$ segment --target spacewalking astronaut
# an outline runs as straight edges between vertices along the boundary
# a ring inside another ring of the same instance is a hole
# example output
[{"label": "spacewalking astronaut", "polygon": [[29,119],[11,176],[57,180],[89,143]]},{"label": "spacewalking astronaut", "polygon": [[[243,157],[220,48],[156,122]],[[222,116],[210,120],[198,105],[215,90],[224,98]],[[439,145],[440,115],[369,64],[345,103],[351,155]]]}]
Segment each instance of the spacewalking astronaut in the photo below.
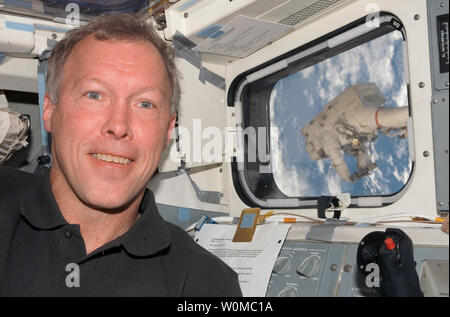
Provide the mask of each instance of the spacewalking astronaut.
[{"label": "spacewalking astronaut", "polygon": [[[375,141],[379,131],[389,136],[405,137],[407,133],[407,122],[409,115],[408,107],[387,108],[382,106],[387,100],[374,83],[365,83],[351,86],[327,104],[322,111],[301,130],[306,142],[306,148],[312,160],[330,158],[333,167],[342,179],[350,182],[354,182],[370,173],[378,165],[370,159],[369,150],[371,142]],[[351,174],[345,161],[343,152],[356,157],[357,161],[357,171]]]}]

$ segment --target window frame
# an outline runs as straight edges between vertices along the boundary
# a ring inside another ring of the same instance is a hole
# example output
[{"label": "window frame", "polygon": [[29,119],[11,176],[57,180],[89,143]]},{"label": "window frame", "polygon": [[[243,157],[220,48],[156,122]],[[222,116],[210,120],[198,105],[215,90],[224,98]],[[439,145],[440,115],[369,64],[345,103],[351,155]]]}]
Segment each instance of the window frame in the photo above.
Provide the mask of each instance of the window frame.
[{"label": "window frame", "polygon": [[[239,150],[245,148],[245,136],[240,132],[248,126],[248,107],[244,107],[245,102],[244,97],[249,85],[259,80],[263,80],[275,74],[285,73],[284,78],[291,74],[320,62],[349,50],[359,45],[370,41],[396,30],[401,32],[406,45],[407,45],[406,31],[399,18],[388,12],[380,12],[380,27],[370,29],[366,23],[368,17],[363,17],[341,28],[327,34],[302,46],[243,73],[239,75],[232,81],[228,94],[228,105],[235,108],[237,136],[237,153],[232,162],[232,171],[233,183],[237,193],[241,200],[248,205],[264,208],[307,208],[316,207],[319,196],[311,197],[289,197],[277,188],[274,176],[270,172],[264,176],[269,181],[272,177],[272,182],[263,183],[263,187],[271,185],[273,190],[278,191],[283,198],[276,198],[268,196],[264,198],[258,197],[250,187],[246,174],[247,170],[245,153]],[[411,178],[414,172],[415,164],[410,95],[409,69],[406,75],[407,94],[409,109],[408,132],[408,148],[410,152],[411,170],[408,179],[402,188],[393,194],[372,196],[368,195],[352,195],[350,207],[380,207],[389,205],[399,200],[411,183]],[[266,141],[267,147],[270,151],[270,112],[267,111],[265,117],[269,116],[269,118],[264,125],[267,129]],[[334,47],[329,47],[329,42],[334,43]],[[270,107],[268,102],[264,107]]]}]

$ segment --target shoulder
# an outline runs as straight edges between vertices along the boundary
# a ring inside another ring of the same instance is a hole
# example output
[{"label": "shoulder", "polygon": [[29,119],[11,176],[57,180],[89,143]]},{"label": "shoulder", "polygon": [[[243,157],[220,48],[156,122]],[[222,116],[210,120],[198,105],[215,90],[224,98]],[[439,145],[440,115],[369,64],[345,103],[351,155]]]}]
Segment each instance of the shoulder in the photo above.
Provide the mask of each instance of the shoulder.
[{"label": "shoulder", "polygon": [[185,231],[181,228],[167,221],[166,224],[169,229],[171,233],[172,242],[171,247],[172,251],[179,253],[183,258],[187,258],[191,261],[206,261],[215,263],[215,265],[220,266],[225,263],[221,260],[213,255],[208,251],[196,243],[190,235]]},{"label": "shoulder", "polygon": [[183,291],[183,296],[241,296],[241,292],[238,281],[237,274],[225,263],[219,258],[208,251],[199,245],[181,228],[171,223],[167,223],[172,236],[171,251],[178,253],[183,262],[178,264],[186,266],[187,270],[185,283]]},{"label": "shoulder", "polygon": [[34,178],[35,176],[32,174],[21,171],[17,169],[6,167],[0,167],[0,191],[1,201],[9,196],[16,197],[18,193],[22,191]]},{"label": "shoulder", "polygon": [[21,197],[33,178],[33,175],[12,168],[0,167],[0,230],[2,239],[14,234],[14,229],[20,218],[20,197]]}]

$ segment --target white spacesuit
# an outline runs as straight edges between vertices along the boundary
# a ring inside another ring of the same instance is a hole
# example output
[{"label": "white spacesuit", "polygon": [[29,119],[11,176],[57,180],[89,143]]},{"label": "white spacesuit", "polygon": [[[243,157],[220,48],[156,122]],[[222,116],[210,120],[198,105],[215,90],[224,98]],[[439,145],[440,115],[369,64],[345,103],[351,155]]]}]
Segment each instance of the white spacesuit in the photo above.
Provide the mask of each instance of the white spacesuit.
[{"label": "white spacesuit", "polygon": [[[351,86],[327,104],[322,111],[301,130],[306,142],[306,149],[310,155],[311,159],[316,160],[330,157],[333,167],[340,176],[347,181],[354,182],[370,173],[370,171],[377,167],[376,163],[371,161],[368,150],[369,144],[376,139],[379,131],[389,136],[405,137],[407,132],[406,128],[409,115],[408,107],[386,108],[381,106],[387,101],[374,82]],[[343,152],[356,157],[358,170],[351,175],[345,160]]]},{"label": "white spacesuit", "polygon": [[28,117],[15,112],[8,109],[6,99],[4,95],[0,93],[0,165],[2,165],[5,161],[9,159],[14,152],[29,144],[26,140],[29,128],[30,128],[30,121]]}]

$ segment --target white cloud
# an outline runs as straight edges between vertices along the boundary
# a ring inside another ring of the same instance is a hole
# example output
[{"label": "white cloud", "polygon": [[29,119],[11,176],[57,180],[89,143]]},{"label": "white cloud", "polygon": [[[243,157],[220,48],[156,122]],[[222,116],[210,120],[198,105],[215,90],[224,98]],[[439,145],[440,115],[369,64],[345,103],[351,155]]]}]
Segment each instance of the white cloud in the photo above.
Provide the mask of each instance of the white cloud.
[{"label": "white cloud", "polygon": [[308,89],[304,89],[302,92],[304,97],[306,98],[305,103],[305,104],[308,108],[313,109],[316,107],[313,96],[309,91]]},{"label": "white cloud", "polygon": [[387,163],[389,163],[389,165],[393,166],[394,164],[393,158],[391,154],[390,153],[386,160]]},{"label": "white cloud", "polygon": [[339,193],[342,193],[341,179],[338,175],[337,173],[328,173],[325,178],[325,184],[327,184],[327,188],[329,196],[330,195],[335,195]]},{"label": "white cloud", "polygon": [[408,104],[408,103],[407,85],[404,83],[403,83],[399,91],[393,97],[393,99],[397,107],[407,106]]},{"label": "white cloud", "polygon": [[406,167],[402,167],[400,172],[396,167],[393,173],[394,177],[401,183],[405,185],[408,180],[410,175],[410,168]]},{"label": "white cloud", "polygon": [[396,145],[395,154],[398,160],[408,156],[408,143],[405,141],[407,140],[402,140],[396,143]]},{"label": "white cloud", "polygon": [[269,105],[270,107],[270,120],[272,125],[274,124],[275,118],[275,101],[277,97],[278,93],[278,89],[277,88],[273,88],[275,89],[272,89],[270,99]]},{"label": "white cloud", "polygon": [[314,66],[311,66],[301,71],[300,73],[303,78],[303,79],[307,79],[311,76],[310,75],[314,73]]},{"label": "white cloud", "polygon": [[323,160],[319,160],[318,162],[317,160],[318,169],[321,175],[322,174],[323,174],[325,169],[325,165]]},{"label": "white cloud", "polygon": [[309,170],[303,170],[297,169],[287,165],[283,164],[281,160],[277,167],[273,169],[273,174],[275,182],[280,190],[286,195],[291,197],[302,196],[311,196],[311,188],[307,181],[304,181],[309,179]]},{"label": "white cloud", "polygon": [[399,172],[397,168],[394,168],[394,170],[392,174],[395,178],[396,180],[401,181],[402,177]]},{"label": "white cloud", "polygon": [[395,43],[397,35],[393,36],[389,35],[374,40],[366,44],[361,45],[351,50],[323,62],[315,67],[317,72],[326,75],[319,77],[319,83],[318,87],[327,87],[327,91],[319,89],[319,95],[322,101],[326,103],[338,95],[348,87],[347,80],[353,85],[361,81],[362,75],[367,74],[369,82],[375,82],[383,92],[390,91],[394,83],[396,74],[392,62],[395,50]]},{"label": "white cloud", "polygon": [[389,184],[386,183],[387,178],[385,178],[380,168],[374,168],[376,169],[372,170],[370,174],[363,179],[363,187],[367,190],[369,190],[370,194],[374,195],[377,194],[388,194],[390,193]]}]

